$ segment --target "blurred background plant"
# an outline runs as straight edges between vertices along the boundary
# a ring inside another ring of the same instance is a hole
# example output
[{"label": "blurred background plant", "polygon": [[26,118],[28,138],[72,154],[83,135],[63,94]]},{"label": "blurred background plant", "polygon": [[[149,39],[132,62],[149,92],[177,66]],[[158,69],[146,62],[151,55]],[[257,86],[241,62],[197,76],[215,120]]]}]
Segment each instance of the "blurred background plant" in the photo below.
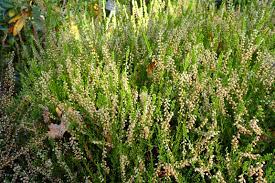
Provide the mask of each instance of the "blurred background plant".
[{"label": "blurred background plant", "polygon": [[24,0],[0,0],[0,27],[1,33],[0,31],[1,47],[0,51],[2,55],[11,51],[15,51],[17,57],[22,56],[22,53],[26,52],[30,46],[30,45],[34,45],[32,41],[36,41],[36,45],[42,43],[42,40],[45,33],[45,28],[43,10],[43,5],[42,1]]}]

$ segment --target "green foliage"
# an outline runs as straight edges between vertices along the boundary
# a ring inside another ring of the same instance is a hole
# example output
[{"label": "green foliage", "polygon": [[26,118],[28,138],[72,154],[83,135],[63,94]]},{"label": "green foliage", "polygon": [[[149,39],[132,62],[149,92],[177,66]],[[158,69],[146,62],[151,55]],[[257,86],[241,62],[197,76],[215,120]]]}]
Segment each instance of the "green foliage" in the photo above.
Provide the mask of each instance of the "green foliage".
[{"label": "green foliage", "polygon": [[244,182],[267,181],[272,182],[274,169],[272,152],[274,126],[272,120],[274,113],[274,44],[269,40],[274,38],[274,28],[271,23],[273,7],[267,3],[258,4],[252,3],[241,11],[224,4],[218,9],[211,3],[186,1],[170,2],[157,0],[150,3],[149,11],[145,11],[146,7],[135,7],[131,16],[122,4],[117,6],[119,10],[114,17],[101,19],[89,15],[94,13],[88,11],[89,4],[83,2],[74,7],[76,2],[72,2],[67,5],[65,21],[59,27],[59,31],[51,33],[47,38],[46,47],[43,53],[28,60],[25,72],[22,76],[22,89],[19,95],[10,106],[9,110],[26,98],[31,103],[18,112],[17,124],[31,131],[35,140],[42,143],[35,143],[31,141],[34,166],[47,171],[37,171],[43,181],[62,180],[66,182],[199,182]]}]

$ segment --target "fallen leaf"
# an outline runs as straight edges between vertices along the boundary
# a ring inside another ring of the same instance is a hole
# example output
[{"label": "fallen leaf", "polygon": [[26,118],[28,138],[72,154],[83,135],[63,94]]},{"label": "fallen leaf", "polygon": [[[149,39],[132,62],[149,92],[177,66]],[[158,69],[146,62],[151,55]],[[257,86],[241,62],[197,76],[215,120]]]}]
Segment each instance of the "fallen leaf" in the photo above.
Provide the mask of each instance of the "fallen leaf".
[{"label": "fallen leaf", "polygon": [[10,26],[8,29],[8,33],[13,33],[14,26]]},{"label": "fallen leaf", "polygon": [[15,24],[13,28],[13,36],[15,36],[21,31],[24,26],[26,22],[26,18],[27,17],[23,16],[19,19],[18,20]]},{"label": "fallen leaf", "polygon": [[60,107],[57,106],[56,109],[55,109],[58,116],[60,119],[62,116],[62,112],[60,108]]},{"label": "fallen leaf", "polygon": [[157,65],[157,62],[156,61],[152,61],[147,67],[147,71],[146,69],[147,73],[147,75],[150,76],[152,76],[153,72]]},{"label": "fallen leaf", "polygon": [[8,24],[9,22],[9,24],[14,23],[19,20],[22,16],[21,14],[20,14],[16,16],[10,20],[9,20]]},{"label": "fallen leaf", "polygon": [[52,123],[48,126],[49,130],[48,132],[48,136],[54,139],[58,139],[63,137],[63,136],[66,131],[66,127],[65,123],[62,122],[60,125]]}]

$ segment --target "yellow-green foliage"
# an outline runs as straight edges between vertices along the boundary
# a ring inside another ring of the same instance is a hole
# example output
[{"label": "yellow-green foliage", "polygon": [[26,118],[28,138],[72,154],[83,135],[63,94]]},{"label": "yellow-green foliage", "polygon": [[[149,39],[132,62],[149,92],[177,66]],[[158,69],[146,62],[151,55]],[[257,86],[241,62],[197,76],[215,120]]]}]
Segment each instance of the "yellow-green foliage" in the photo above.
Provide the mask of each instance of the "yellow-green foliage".
[{"label": "yellow-green foliage", "polygon": [[31,101],[25,112],[20,112],[24,119],[19,123],[32,131],[34,138],[43,139],[42,143],[33,145],[32,150],[34,157],[33,164],[48,169],[37,173],[45,175],[42,180],[57,180],[61,179],[65,182],[83,182],[87,180],[94,182],[259,182],[271,182],[274,178],[274,163],[272,157],[274,141],[271,134],[274,129],[274,41],[274,27],[271,23],[273,10],[271,4],[255,2],[240,9],[229,4],[221,6],[218,10],[210,3],[192,3],[188,1],[166,2],[154,0],[148,9],[134,6],[133,15],[129,15],[125,6],[119,5],[117,15],[101,20],[91,18],[88,12],[71,9],[72,15],[67,17],[68,23],[57,33],[52,33],[48,40],[48,46],[44,53],[29,61],[26,74],[22,76],[23,89],[19,95]]}]

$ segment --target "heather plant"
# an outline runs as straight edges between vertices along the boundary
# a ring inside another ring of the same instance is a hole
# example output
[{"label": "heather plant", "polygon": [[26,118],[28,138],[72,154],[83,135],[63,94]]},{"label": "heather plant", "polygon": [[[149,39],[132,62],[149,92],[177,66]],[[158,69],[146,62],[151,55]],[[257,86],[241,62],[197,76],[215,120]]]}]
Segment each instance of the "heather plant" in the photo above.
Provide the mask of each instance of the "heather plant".
[{"label": "heather plant", "polygon": [[1,182],[40,182],[44,180],[50,180],[53,182],[60,182],[60,177],[56,177],[51,173],[52,166],[51,161],[43,162],[43,158],[47,152],[45,148],[44,141],[48,136],[38,133],[35,128],[39,125],[38,123],[31,126],[24,125],[26,123],[30,123],[28,114],[21,115],[23,110],[25,110],[27,106],[31,104],[30,98],[26,96],[26,97],[20,99],[16,106],[14,106],[14,96],[16,92],[15,87],[15,78],[14,60],[15,54],[13,53],[2,58],[0,77],[0,151],[0,178]]},{"label": "heather plant", "polygon": [[[214,3],[183,1],[175,2],[155,0],[148,6],[138,6],[135,2],[131,16],[125,6],[118,4],[116,15],[101,19],[91,17],[87,11],[87,4],[81,2],[78,7],[68,5],[67,23],[61,26],[58,32],[53,32],[49,35],[44,53],[29,60],[22,78],[22,91],[6,111],[12,110],[13,106],[27,99],[29,104],[23,106],[14,119],[22,128],[30,130],[32,135],[28,145],[34,155],[30,164],[40,170],[47,169],[42,173],[44,181],[91,182],[274,182],[274,133],[274,26],[271,22],[274,10],[270,3],[254,1],[241,10],[229,2],[221,5],[217,10]],[[9,174],[0,167],[4,179]]]}]

